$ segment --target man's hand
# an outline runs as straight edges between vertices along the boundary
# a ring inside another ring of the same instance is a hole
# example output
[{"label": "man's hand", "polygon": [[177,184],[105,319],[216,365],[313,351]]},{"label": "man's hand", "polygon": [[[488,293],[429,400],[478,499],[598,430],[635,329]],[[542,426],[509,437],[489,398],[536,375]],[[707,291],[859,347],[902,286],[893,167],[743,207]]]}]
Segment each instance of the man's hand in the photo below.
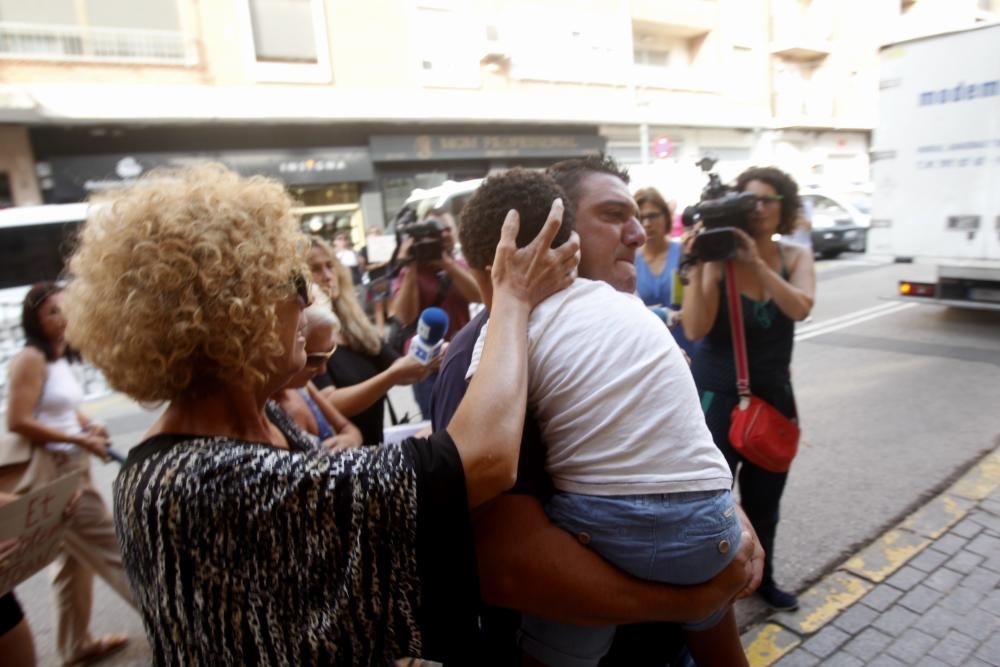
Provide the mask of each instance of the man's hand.
[{"label": "man's hand", "polygon": [[740,506],[736,506],[742,527],[740,548],[734,561],[750,550],[749,560],[747,567],[750,577],[746,585],[737,595],[735,599],[743,599],[754,593],[761,583],[763,572],[765,553],[748,518]]},{"label": "man's hand", "polygon": [[763,574],[764,551],[751,524],[742,509],[737,504],[736,509],[742,526],[740,546],[730,565],[710,582],[717,585],[721,594],[729,590],[729,600],[733,601],[747,597],[753,593],[759,585]]}]

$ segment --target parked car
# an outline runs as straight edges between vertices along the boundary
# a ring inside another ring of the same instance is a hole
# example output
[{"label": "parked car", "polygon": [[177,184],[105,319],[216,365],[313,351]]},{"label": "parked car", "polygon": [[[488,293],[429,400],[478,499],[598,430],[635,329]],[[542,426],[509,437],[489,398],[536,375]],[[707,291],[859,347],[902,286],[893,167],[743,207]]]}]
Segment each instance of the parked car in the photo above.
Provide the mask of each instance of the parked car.
[{"label": "parked car", "polygon": [[863,192],[830,193],[823,191],[808,191],[801,195],[804,211],[811,224],[811,238],[814,251],[823,258],[833,258],[845,251],[865,251],[867,231],[870,223],[870,196]]}]

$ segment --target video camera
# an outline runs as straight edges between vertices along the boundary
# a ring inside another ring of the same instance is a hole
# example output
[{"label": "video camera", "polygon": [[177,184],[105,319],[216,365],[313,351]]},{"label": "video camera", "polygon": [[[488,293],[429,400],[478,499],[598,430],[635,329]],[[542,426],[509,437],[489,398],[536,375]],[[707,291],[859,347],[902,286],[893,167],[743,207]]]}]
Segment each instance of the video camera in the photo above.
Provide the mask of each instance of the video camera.
[{"label": "video camera", "polygon": [[696,164],[708,175],[709,181],[703,189],[699,203],[688,207],[682,212],[682,224],[688,229],[700,221],[703,225],[692,245],[691,253],[685,260],[685,264],[692,264],[697,261],[712,261],[729,259],[735,256],[739,244],[733,228],[748,231],[748,216],[756,209],[757,197],[751,193],[739,193],[722,183],[717,173],[711,171],[717,161],[715,157],[705,156]]},{"label": "video camera", "polygon": [[[396,236],[397,250],[406,236],[414,240],[410,248],[410,259],[418,264],[424,264],[441,259],[444,249],[442,236],[444,228],[443,223],[432,217],[421,221],[417,221],[417,213],[412,207],[404,207],[399,211],[394,222]],[[395,252],[392,260],[396,259]]]}]

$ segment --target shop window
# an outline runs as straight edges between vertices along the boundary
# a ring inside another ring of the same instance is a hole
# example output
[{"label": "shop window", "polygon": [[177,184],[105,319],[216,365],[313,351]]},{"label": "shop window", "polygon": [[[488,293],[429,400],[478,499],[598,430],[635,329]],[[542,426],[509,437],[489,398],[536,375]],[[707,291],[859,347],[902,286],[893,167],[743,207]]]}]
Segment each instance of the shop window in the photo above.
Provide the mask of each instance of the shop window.
[{"label": "shop window", "polygon": [[345,204],[357,204],[360,199],[360,192],[357,183],[339,183],[316,186],[292,186],[288,189],[296,201],[303,206],[309,207]]},{"label": "shop window", "polygon": [[327,83],[331,77],[326,19],[322,0],[246,0],[244,18],[249,47],[248,58],[256,80]]},{"label": "shop window", "polygon": [[336,183],[323,185],[289,186],[289,191],[296,202],[293,212],[298,215],[304,232],[319,235],[331,239],[338,229],[351,228],[360,208],[360,189],[357,183]]}]

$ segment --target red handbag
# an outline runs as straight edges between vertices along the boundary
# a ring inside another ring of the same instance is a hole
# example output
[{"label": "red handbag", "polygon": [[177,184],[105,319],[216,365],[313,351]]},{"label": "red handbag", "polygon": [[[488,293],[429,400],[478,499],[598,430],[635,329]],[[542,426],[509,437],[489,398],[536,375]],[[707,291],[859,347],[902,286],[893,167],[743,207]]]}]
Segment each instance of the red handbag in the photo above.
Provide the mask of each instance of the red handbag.
[{"label": "red handbag", "polygon": [[740,400],[738,405],[733,408],[730,419],[729,439],[733,447],[748,461],[768,471],[779,473],[787,472],[796,454],[800,433],[799,426],[761,398],[752,395],[750,391],[748,362],[739,291],[736,285],[733,260],[727,260],[725,269],[727,294],[735,361],[737,373],[737,389]]}]

